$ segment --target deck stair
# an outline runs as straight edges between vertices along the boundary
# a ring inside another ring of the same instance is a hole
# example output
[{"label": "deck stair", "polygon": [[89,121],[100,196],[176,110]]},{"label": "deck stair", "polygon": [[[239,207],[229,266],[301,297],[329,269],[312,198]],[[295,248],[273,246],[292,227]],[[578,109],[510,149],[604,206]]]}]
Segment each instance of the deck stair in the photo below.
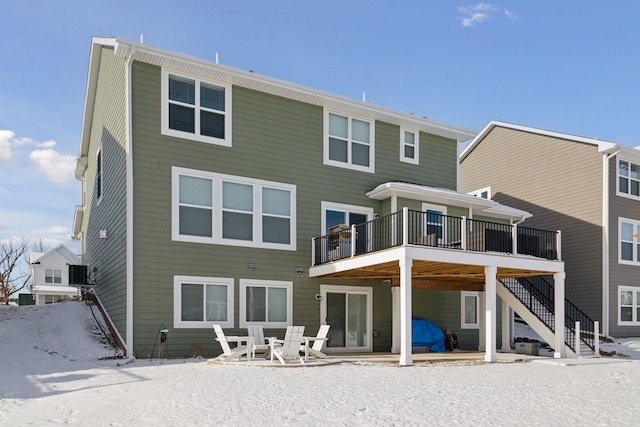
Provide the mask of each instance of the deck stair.
[{"label": "deck stair", "polygon": [[[554,290],[549,280],[542,276],[505,279],[498,282],[497,293],[546,343],[554,343],[555,320],[554,301]],[[595,356],[594,321],[575,306],[575,305],[565,298],[565,343],[567,347],[567,356],[572,357],[584,357]],[[575,329],[576,321],[580,322],[579,352],[576,352],[576,334]]]}]

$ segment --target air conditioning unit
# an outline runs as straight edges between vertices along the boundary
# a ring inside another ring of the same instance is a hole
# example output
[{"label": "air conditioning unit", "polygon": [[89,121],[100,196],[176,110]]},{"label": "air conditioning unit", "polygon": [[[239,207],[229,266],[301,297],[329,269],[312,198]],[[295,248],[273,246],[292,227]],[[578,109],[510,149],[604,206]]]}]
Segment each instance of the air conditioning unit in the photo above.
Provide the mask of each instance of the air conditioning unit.
[{"label": "air conditioning unit", "polygon": [[69,265],[69,285],[87,285],[87,265]]}]

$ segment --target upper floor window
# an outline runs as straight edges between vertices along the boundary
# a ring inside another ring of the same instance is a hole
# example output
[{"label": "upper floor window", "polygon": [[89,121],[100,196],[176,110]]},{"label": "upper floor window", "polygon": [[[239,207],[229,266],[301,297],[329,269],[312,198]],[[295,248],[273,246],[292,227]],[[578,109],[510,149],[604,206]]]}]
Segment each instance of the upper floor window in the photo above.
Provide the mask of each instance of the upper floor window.
[{"label": "upper floor window", "polygon": [[626,264],[640,264],[640,221],[637,221],[621,218],[619,220],[619,262]]},{"label": "upper floor window", "polygon": [[291,250],[296,250],[296,234],[295,211],[296,189],[293,185],[173,167],[173,240]]},{"label": "upper floor window", "polygon": [[227,146],[231,146],[231,110],[230,87],[226,85],[207,82],[202,80],[173,73],[163,70],[162,75],[162,134]]},{"label": "upper floor window", "polygon": [[61,284],[62,272],[60,269],[45,269],[45,283],[56,284]]},{"label": "upper floor window", "polygon": [[400,160],[404,162],[415,164],[419,164],[419,136],[418,132],[411,131],[409,130],[401,129],[400,152]]},{"label": "upper floor window", "polygon": [[96,199],[97,201],[101,200],[103,192],[103,169],[102,152],[102,148],[100,148],[97,153],[96,158],[96,174],[95,178],[96,186]]},{"label": "upper floor window", "polygon": [[628,195],[636,197],[640,197],[640,165],[623,160],[618,160],[618,194]]},{"label": "upper floor window", "polygon": [[326,115],[325,126],[324,164],[368,172],[374,172],[374,133],[373,124],[369,121],[328,112]]},{"label": "upper floor window", "polygon": [[469,194],[480,198],[487,199],[491,199],[491,189],[490,187],[486,187],[475,191],[470,192]]},{"label": "upper floor window", "polygon": [[187,276],[174,276],[174,328],[210,328],[214,324],[219,324],[223,327],[234,327],[234,280],[230,278],[222,278]]}]

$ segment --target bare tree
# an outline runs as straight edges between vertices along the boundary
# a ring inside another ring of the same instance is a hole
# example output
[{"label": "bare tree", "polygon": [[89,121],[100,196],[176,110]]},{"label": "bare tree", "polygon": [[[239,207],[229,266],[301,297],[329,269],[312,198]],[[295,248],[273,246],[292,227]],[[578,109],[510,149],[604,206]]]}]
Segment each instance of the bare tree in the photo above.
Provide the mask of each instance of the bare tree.
[{"label": "bare tree", "polygon": [[35,242],[34,242],[32,246],[32,250],[35,252],[43,252],[41,253],[47,252],[47,248],[44,244],[42,238],[40,238]]},{"label": "bare tree", "polygon": [[8,305],[10,297],[12,295],[25,287],[29,280],[29,274],[21,271],[18,264],[22,261],[29,248],[29,241],[25,239],[20,240],[0,240],[0,303]]}]

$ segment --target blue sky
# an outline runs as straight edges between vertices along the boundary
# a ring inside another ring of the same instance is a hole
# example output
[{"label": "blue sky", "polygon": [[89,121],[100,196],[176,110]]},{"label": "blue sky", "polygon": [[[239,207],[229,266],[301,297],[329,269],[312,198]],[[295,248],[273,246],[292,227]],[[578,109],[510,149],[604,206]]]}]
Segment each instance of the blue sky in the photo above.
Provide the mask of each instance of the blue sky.
[{"label": "blue sky", "polygon": [[[48,246],[69,242],[75,205],[81,202],[80,183],[71,176],[79,147],[91,36],[118,36],[138,42],[142,33],[146,44],[212,60],[217,52],[223,64],[361,100],[364,91],[368,102],[478,131],[492,119],[607,140],[630,146],[640,146],[640,127],[636,125],[640,111],[640,28],[637,24],[640,1],[547,1],[501,0],[482,2],[457,0],[387,1],[265,1],[111,0],[107,2],[45,0],[0,0],[0,154],[0,238],[23,237],[42,240]],[[69,245],[79,253],[78,243]]]}]

